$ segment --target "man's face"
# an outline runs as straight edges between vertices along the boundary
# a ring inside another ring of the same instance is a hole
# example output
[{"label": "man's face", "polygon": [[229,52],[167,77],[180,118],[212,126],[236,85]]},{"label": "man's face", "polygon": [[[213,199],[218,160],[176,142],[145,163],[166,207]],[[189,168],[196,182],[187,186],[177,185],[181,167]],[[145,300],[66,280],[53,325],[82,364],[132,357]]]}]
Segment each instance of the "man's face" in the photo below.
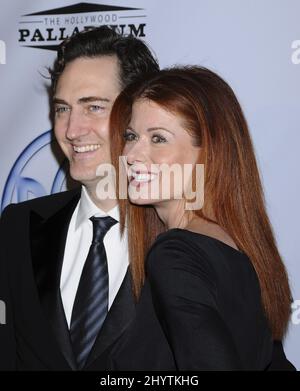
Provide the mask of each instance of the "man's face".
[{"label": "man's face", "polygon": [[110,163],[109,126],[109,118],[111,109],[114,102],[121,90],[119,78],[119,66],[116,56],[104,56],[96,58],[80,58],[73,61],[68,64],[59,78],[54,99],[55,119],[54,131],[59,144],[70,163],[70,174],[72,178],[88,186],[97,184],[96,169],[102,163]]}]

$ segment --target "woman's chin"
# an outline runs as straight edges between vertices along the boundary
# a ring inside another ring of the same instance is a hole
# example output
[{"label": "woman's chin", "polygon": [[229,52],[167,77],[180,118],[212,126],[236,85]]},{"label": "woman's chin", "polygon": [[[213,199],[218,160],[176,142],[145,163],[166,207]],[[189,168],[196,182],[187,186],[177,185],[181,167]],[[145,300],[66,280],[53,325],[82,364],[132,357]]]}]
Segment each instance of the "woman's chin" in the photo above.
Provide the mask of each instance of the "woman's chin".
[{"label": "woman's chin", "polygon": [[133,198],[129,197],[130,202],[135,205],[141,205],[139,206],[148,205],[152,205],[156,202],[153,202],[153,200],[141,198]]}]

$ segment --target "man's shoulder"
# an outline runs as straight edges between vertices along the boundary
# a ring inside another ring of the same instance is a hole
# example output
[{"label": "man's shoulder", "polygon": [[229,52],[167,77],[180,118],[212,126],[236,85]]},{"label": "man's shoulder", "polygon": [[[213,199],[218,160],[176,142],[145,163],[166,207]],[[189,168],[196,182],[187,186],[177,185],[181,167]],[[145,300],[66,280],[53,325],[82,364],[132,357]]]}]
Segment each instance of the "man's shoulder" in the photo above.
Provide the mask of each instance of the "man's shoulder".
[{"label": "man's shoulder", "polygon": [[50,214],[54,213],[56,209],[58,209],[74,199],[74,198],[79,200],[80,196],[80,186],[78,188],[71,190],[53,194],[21,202],[8,205],[2,212],[1,219],[12,215],[23,213],[27,211],[35,211],[36,213],[43,214],[46,212]]}]

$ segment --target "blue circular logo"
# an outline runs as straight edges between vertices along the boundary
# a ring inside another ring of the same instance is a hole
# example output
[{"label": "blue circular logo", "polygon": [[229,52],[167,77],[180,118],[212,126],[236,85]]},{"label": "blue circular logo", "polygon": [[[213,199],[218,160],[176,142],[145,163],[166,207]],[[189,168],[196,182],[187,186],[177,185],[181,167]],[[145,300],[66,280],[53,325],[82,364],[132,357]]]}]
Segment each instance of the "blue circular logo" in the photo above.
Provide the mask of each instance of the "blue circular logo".
[{"label": "blue circular logo", "polygon": [[[67,160],[65,159],[54,174],[54,178],[52,182],[50,177],[50,191],[47,191],[44,185],[35,177],[39,175],[33,175],[33,177],[26,175],[26,171],[31,163],[42,150],[48,147],[49,148],[51,143],[55,140],[50,129],[32,141],[22,152],[14,164],[9,174],[5,184],[1,202],[1,213],[8,204],[15,202],[20,202],[28,200],[30,198],[34,198],[59,192],[63,190],[66,177],[66,172]],[[45,165],[47,170],[47,162]]]}]

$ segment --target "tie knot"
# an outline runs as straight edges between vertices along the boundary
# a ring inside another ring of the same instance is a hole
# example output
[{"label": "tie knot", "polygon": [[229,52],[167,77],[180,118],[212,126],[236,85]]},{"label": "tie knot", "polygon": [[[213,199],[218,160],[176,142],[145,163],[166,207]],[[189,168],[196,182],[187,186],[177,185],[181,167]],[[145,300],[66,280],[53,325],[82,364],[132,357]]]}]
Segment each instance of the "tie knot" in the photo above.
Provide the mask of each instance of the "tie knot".
[{"label": "tie knot", "polygon": [[93,238],[92,242],[94,243],[97,242],[102,241],[105,235],[112,226],[118,222],[113,218],[109,216],[103,217],[96,217],[94,216],[89,219],[92,221],[93,225]]}]

